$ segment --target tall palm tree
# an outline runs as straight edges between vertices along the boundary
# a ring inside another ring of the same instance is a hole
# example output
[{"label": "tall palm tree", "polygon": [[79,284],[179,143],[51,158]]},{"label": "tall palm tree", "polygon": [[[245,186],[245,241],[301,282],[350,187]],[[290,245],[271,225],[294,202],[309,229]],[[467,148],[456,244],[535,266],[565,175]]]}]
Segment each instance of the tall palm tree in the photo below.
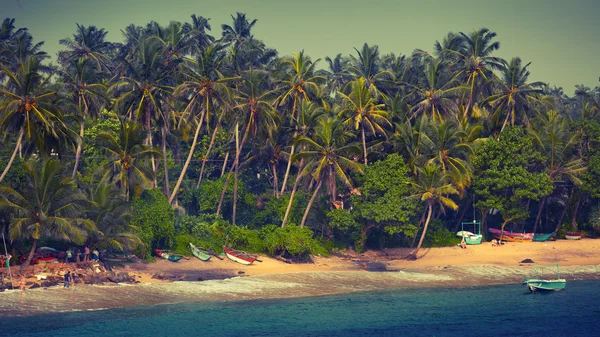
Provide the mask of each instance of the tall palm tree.
[{"label": "tall palm tree", "polygon": [[[222,60],[222,54],[218,53],[223,47],[221,44],[214,46],[209,46],[204,53],[202,53],[195,64],[195,68],[192,68],[184,75],[187,80],[176,88],[174,92],[174,96],[183,98],[188,102],[182,117],[189,116],[199,116],[196,122],[196,129],[189,153],[179,178],[169,199],[170,204],[175,197],[186,173],[188,166],[193,155],[199,134],[205,118],[209,121],[214,110],[213,106],[223,106],[230,103],[231,97],[230,91],[227,83],[233,78],[224,78],[218,70],[219,65]],[[218,122],[209,146],[209,152],[212,147],[218,124]],[[204,159],[200,175],[202,175],[205,161]],[[209,155],[206,153],[205,158]]]},{"label": "tall palm tree", "polygon": [[259,137],[262,133],[271,136],[276,127],[279,117],[276,110],[271,104],[275,92],[269,88],[269,77],[266,71],[246,71],[242,76],[242,80],[236,93],[234,109],[240,114],[234,128],[236,135],[241,124],[243,128],[243,135],[240,142],[236,140],[236,153],[235,158],[224,185],[219,204],[217,208],[217,215],[220,214],[220,210],[222,203],[231,174],[234,173],[234,181],[232,223],[235,225],[237,195],[237,184],[240,162],[240,158],[243,148],[250,136],[252,136],[254,142],[258,141]]},{"label": "tall palm tree", "polygon": [[86,27],[77,23],[77,30],[72,38],[61,39],[59,43],[67,47],[67,50],[59,52],[58,56],[59,60],[62,64],[76,64],[79,59],[85,59],[96,65],[97,71],[101,71],[109,69],[111,62],[110,54],[114,48],[113,44],[105,40],[106,36],[108,32],[103,29],[99,29],[94,26],[90,26]]},{"label": "tall palm tree", "polygon": [[59,83],[62,89],[61,91],[66,94],[69,105],[75,108],[79,116],[79,137],[77,143],[76,156],[72,176],[76,178],[83,146],[85,127],[85,120],[89,117],[97,117],[104,106],[108,104],[109,100],[106,94],[106,87],[102,80],[102,75],[91,67],[92,60],[87,59],[71,60],[71,64],[58,73],[61,77]]},{"label": "tall palm tree", "polygon": [[497,81],[498,93],[493,94],[484,100],[484,103],[489,103],[493,108],[492,121],[498,123],[501,114],[506,114],[500,132],[504,130],[510,117],[512,127],[514,126],[517,114],[521,113],[524,120],[527,120],[527,112],[531,109],[533,104],[540,101],[539,96],[543,91],[544,83],[540,82],[526,83],[530,74],[527,68],[531,63],[522,66],[521,58],[513,58],[510,63],[502,62],[501,67],[501,80]]},{"label": "tall palm tree", "polygon": [[418,86],[407,83],[404,84],[413,89],[412,93],[414,104],[411,110],[411,119],[419,115],[430,113],[431,119],[441,121],[444,116],[449,116],[459,111],[456,102],[456,98],[460,96],[467,88],[460,85],[457,77],[452,75],[448,70],[448,65],[443,59],[435,59],[430,56],[426,56],[424,62],[425,68],[423,72],[423,76],[425,81],[422,86]]},{"label": "tall palm tree", "polygon": [[232,26],[224,24],[221,25],[222,31],[222,41],[233,45],[236,50],[240,44],[247,40],[252,38],[251,30],[256,23],[257,19],[252,20],[251,22],[246,18],[246,14],[244,13],[237,12],[235,17],[231,15],[233,22]]},{"label": "tall palm tree", "polygon": [[339,112],[338,116],[343,118],[343,124],[346,126],[352,126],[356,131],[360,130],[363,149],[364,164],[367,166],[367,158],[366,131],[374,136],[380,134],[388,138],[384,127],[391,127],[392,126],[388,118],[388,114],[384,109],[384,104],[378,104],[377,99],[367,87],[365,78],[362,77],[355,80],[351,83],[351,90],[348,95],[341,92],[339,94],[342,99],[343,109]]},{"label": "tall palm tree", "polygon": [[409,197],[417,198],[426,203],[426,209],[427,215],[421,237],[415,250],[409,255],[409,259],[417,259],[417,254],[421,247],[426,234],[433,210],[438,205],[443,208],[446,207],[456,210],[459,206],[451,199],[447,196],[453,194],[458,194],[458,191],[448,182],[449,176],[442,171],[438,165],[430,164],[423,167],[418,168],[418,174],[415,182],[406,182],[415,188],[415,193]]},{"label": "tall palm tree", "polygon": [[381,89],[383,85],[383,81],[388,80],[393,78],[393,74],[388,70],[382,68],[380,59],[378,46],[374,46],[370,47],[366,42],[359,52],[358,48],[354,48],[357,53],[358,57],[350,55],[350,65],[348,69],[351,74],[356,78],[364,77],[366,81],[364,82],[374,95],[378,95],[382,94]]},{"label": "tall palm tree", "polygon": [[[310,97],[315,98],[320,96],[320,83],[325,80],[323,77],[314,75],[314,69],[319,60],[311,61],[310,57],[304,55],[304,51],[293,53],[292,58],[284,58],[280,63],[284,74],[283,79],[280,84],[283,88],[282,94],[276,99],[275,104],[290,107],[290,122],[294,131],[292,141],[298,134],[298,128],[295,122],[297,118],[296,112],[298,103],[305,101],[310,102]],[[286,187],[292,161],[291,159],[295,152],[295,144],[292,144],[288,159],[286,170],[280,193],[284,192]]]},{"label": "tall palm tree", "polygon": [[206,30],[210,31],[211,27],[209,23],[210,18],[205,18],[201,16],[196,16],[194,13],[191,17],[193,22],[189,23],[185,23],[183,27],[184,32],[188,35],[188,41],[190,41],[192,46],[192,54],[196,55],[200,54],[209,46],[215,41],[215,38],[208,34]]},{"label": "tall palm tree", "polygon": [[150,157],[158,153],[156,150],[145,144],[146,134],[141,124],[123,120],[117,137],[107,132],[101,132],[97,136],[108,159],[102,165],[98,167],[98,171],[102,176],[102,181],[115,182],[122,190],[128,201],[131,197],[131,190],[137,196],[146,188],[150,186],[153,174],[151,170],[145,165],[145,161]]},{"label": "tall palm tree", "polygon": [[312,205],[322,185],[323,181],[325,181],[331,204],[336,201],[337,195],[336,180],[340,180],[352,190],[352,185],[349,174],[351,172],[364,173],[362,166],[350,158],[360,152],[360,147],[349,141],[353,134],[344,130],[344,125],[337,120],[330,118],[319,120],[319,124],[312,138],[304,136],[298,137],[297,142],[306,146],[307,149],[302,151],[296,155],[298,159],[303,159],[307,161],[306,165],[298,175],[305,176],[310,174],[317,184],[306,209],[300,226],[303,228]]},{"label": "tall palm tree", "polygon": [[2,74],[6,75],[8,79],[6,87],[0,87],[0,94],[6,97],[0,103],[0,110],[2,114],[0,122],[0,126],[6,135],[17,134],[15,147],[7,165],[0,176],[0,182],[2,181],[10,168],[18,151],[21,147],[23,139],[34,141],[41,155],[45,155],[44,150],[44,137],[51,137],[57,140],[67,136],[68,131],[62,120],[62,113],[57,107],[53,98],[56,94],[48,85],[50,79],[49,68],[41,64],[46,57],[45,55],[39,56],[34,55],[19,61],[19,67],[14,71],[6,67],[2,67]]},{"label": "tall palm tree", "polygon": [[95,230],[94,221],[82,218],[86,204],[85,195],[78,191],[75,179],[64,176],[65,170],[58,161],[50,159],[42,162],[29,161],[25,163],[23,168],[27,174],[27,182],[23,190],[17,191],[10,187],[0,186],[0,208],[11,211],[13,218],[9,226],[9,232],[11,240],[16,240],[20,238],[33,241],[32,246],[23,268],[28,268],[36,249],[37,244],[40,239],[57,239],[82,244],[87,236],[87,232]]},{"label": "tall palm tree", "polygon": [[325,57],[325,61],[326,61],[328,65],[328,69],[323,72],[327,80],[327,87],[330,95],[336,95],[338,91],[339,91],[351,80],[350,74],[348,71],[349,59],[342,57],[342,53],[336,55],[336,57],[332,59],[329,57]]}]

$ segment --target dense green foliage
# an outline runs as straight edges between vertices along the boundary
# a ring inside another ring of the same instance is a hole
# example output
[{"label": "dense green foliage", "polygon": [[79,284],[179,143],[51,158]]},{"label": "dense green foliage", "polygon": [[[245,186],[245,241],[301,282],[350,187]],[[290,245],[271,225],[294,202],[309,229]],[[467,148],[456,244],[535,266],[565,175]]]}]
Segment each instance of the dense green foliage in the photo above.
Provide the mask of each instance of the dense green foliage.
[{"label": "dense green foliage", "polygon": [[[235,248],[304,260],[336,245],[363,249],[417,244],[413,258],[422,246],[453,245],[456,240],[452,235],[466,216],[484,220],[484,227],[518,226],[518,230],[556,233],[585,223],[600,196],[600,88],[576,87],[574,98],[531,78],[529,63],[516,57],[507,61],[493,54],[501,47],[495,33],[485,28],[467,32],[451,32],[440,42],[436,41],[432,53],[419,49],[409,54],[381,54],[377,45],[347,46],[352,55],[313,59],[303,51],[282,56],[252,34],[256,21],[239,12],[213,36],[208,19],[192,14],[191,21],[124,26],[122,41],[108,41],[105,29],[77,24],[74,36],[60,40],[62,47],[54,64],[26,28],[17,28],[13,19],[4,19],[0,31],[0,158],[4,230],[13,240],[13,248],[28,249],[39,240],[59,239],[112,250],[136,250],[147,258],[154,248],[171,248],[187,254],[189,241],[218,252],[225,243]],[[24,208],[36,215],[43,205],[15,206],[17,198],[31,192],[39,174],[22,168],[57,161],[53,188],[64,188],[78,203],[77,212],[53,216],[78,220],[45,232],[46,218],[32,217],[25,224]]]}]

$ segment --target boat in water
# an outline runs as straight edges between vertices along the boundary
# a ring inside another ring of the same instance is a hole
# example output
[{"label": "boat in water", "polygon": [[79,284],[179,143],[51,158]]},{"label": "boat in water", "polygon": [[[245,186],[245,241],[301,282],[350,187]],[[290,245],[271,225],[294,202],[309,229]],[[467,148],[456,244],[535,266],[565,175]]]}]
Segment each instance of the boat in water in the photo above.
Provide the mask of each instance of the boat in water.
[{"label": "boat in water", "polygon": [[257,259],[257,256],[249,254],[245,252],[232,249],[225,246],[223,246],[224,251],[227,257],[231,260],[245,265],[249,265],[255,262],[255,261],[259,261],[260,262],[261,261]]},{"label": "boat in water", "polygon": [[559,268],[557,263],[556,265],[557,279],[550,279],[542,278],[539,274],[540,269],[552,268],[550,267],[534,267],[534,278],[530,278],[523,280],[522,284],[527,286],[531,292],[548,291],[554,291],[561,290],[565,289],[566,285],[566,280],[560,278],[560,273]]},{"label": "boat in water", "polygon": [[202,261],[207,261],[209,260],[211,256],[208,252],[197,247],[190,242],[190,244],[189,242],[190,248],[194,256],[195,256]]},{"label": "boat in water", "polygon": [[155,249],[156,254],[159,256],[172,262],[178,262],[182,257],[183,256],[179,255],[170,254],[166,251],[159,249]]}]

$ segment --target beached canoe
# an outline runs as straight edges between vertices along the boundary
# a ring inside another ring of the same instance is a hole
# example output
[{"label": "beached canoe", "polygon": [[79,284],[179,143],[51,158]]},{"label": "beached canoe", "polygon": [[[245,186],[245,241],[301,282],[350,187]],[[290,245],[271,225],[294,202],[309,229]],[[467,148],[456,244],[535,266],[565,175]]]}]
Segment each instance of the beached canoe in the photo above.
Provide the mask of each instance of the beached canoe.
[{"label": "beached canoe", "polygon": [[224,251],[227,257],[231,260],[245,265],[249,265],[256,261],[257,261],[257,256],[254,256],[249,254],[242,251],[239,251],[223,246]]},{"label": "beached canoe", "polygon": [[565,234],[565,238],[569,240],[578,240],[582,238],[583,232],[584,231],[580,231],[578,232],[566,232]]},{"label": "beached canoe", "polygon": [[156,254],[161,257],[170,261],[174,262],[178,262],[182,257],[181,255],[176,255],[170,254],[165,251],[159,249],[155,249]]},{"label": "beached canoe", "polygon": [[536,233],[533,238],[533,241],[536,242],[544,242],[551,238],[553,234],[554,233]]},{"label": "beached canoe", "polygon": [[532,242],[534,235],[534,233],[520,233],[504,231],[498,229],[490,228],[488,230],[495,238],[503,241],[512,242]]},{"label": "beached canoe", "polygon": [[190,248],[194,256],[203,261],[208,261],[210,258],[211,257],[209,253],[197,247],[190,242],[190,244],[189,242]]}]

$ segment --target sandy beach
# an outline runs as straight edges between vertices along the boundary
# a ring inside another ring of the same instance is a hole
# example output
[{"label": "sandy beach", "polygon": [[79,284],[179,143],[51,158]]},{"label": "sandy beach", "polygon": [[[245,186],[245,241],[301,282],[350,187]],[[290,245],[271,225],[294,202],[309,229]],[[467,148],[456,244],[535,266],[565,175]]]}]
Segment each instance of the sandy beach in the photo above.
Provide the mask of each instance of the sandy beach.
[{"label": "sandy beach", "polygon": [[[140,262],[110,263],[116,273],[125,272],[136,280],[139,284],[116,284],[108,282],[103,285],[89,285],[77,284],[74,289],[67,291],[60,285],[53,287],[4,292],[0,310],[12,315],[25,315],[49,311],[93,310],[129,306],[171,303],[225,301],[316,296],[366,291],[418,287],[465,287],[504,284],[519,284],[523,279],[532,275],[532,266],[551,266],[558,263],[562,277],[568,280],[600,279],[600,240],[584,239],[577,241],[560,240],[541,243],[508,243],[502,246],[492,246],[489,242],[464,249],[456,247],[421,249],[418,261],[405,260],[411,249],[388,249],[357,254],[351,251],[338,252],[329,257],[313,257],[313,263],[287,263],[265,256],[258,257],[263,261],[250,265],[241,265],[226,258],[220,259],[213,257],[207,263],[192,257],[175,263],[161,259],[151,263]],[[50,263],[50,267],[41,266],[59,275],[64,268],[75,269],[73,264]],[[28,286],[39,281],[34,276],[27,278]],[[556,276],[555,269],[549,269],[552,277]],[[15,273],[19,273],[19,267],[12,267]],[[521,263],[528,258],[534,263]]]}]

